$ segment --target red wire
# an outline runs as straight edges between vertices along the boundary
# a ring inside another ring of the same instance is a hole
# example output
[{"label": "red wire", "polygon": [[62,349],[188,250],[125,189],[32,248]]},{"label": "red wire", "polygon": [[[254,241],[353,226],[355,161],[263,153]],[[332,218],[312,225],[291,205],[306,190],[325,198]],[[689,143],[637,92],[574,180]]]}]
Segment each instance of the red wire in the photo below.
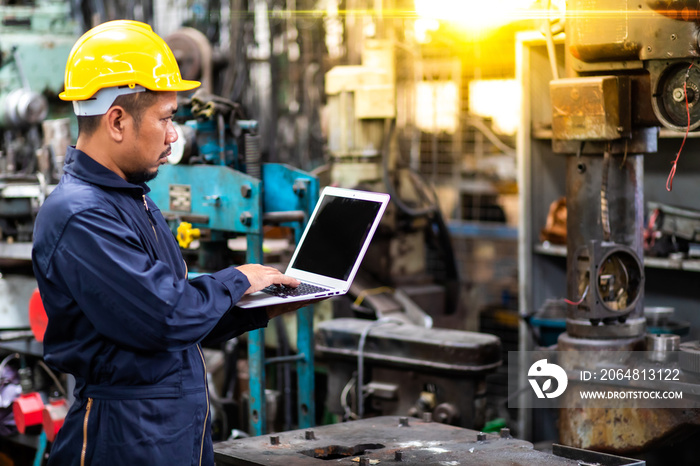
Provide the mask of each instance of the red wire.
[{"label": "red wire", "polygon": [[[670,173],[667,179],[666,188],[669,193],[672,189],[673,179],[675,175],[678,161],[683,148],[689,133],[690,125],[690,116],[688,99],[687,90],[687,74],[686,76],[686,80],[684,83],[684,91],[686,108],[688,120],[688,124],[686,130],[682,143],[677,154],[676,158],[673,163]],[[691,61],[688,71],[692,68],[693,64]]]},{"label": "red wire", "polygon": [[647,228],[643,231],[643,238],[648,248],[652,248],[655,242],[654,230],[655,224],[660,214],[660,209],[654,209],[650,216]]},{"label": "red wire", "polygon": [[589,284],[584,291],[584,292],[580,300],[575,302],[564,298],[564,301],[568,304],[576,306],[580,305],[585,300],[590,284]]},{"label": "red wire", "polygon": [[576,306],[581,304],[583,301],[585,297],[583,297],[579,301],[573,302],[575,301],[571,301],[565,298],[564,301],[568,304]]}]

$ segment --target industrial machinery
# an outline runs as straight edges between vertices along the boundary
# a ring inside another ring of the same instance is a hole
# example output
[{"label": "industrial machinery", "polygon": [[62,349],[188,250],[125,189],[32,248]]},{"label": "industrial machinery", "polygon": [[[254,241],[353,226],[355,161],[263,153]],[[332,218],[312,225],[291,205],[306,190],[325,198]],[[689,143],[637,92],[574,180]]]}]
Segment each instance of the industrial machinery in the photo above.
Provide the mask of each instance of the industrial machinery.
[{"label": "industrial machinery", "polygon": [[[325,89],[328,96],[329,124],[328,142],[331,158],[329,179],[331,184],[388,192],[393,199],[363,265],[363,270],[376,279],[375,284],[389,286],[404,291],[432,316],[455,313],[459,304],[459,276],[448,232],[433,188],[402,159],[402,152],[397,146],[397,99],[402,95],[405,100],[413,83],[405,83],[397,78],[397,47],[392,40],[368,39],[361,44],[361,65],[336,66],[327,72]],[[374,312],[382,316],[382,308]]]},{"label": "industrial machinery", "polygon": [[397,100],[406,97],[413,84],[397,79],[397,45],[393,39],[371,38],[357,45],[361,64],[332,67],[325,75],[330,123],[328,141],[331,159],[328,177],[330,183],[346,187],[389,192],[392,198],[348,297],[334,301],[337,319],[319,323],[316,333],[316,350],[321,364],[328,369],[327,409],[342,419],[361,419],[365,416],[390,415],[422,416],[427,413],[439,422],[471,428],[483,426],[486,419],[485,377],[501,364],[500,340],[495,336],[454,329],[433,328],[433,322],[456,311],[459,305],[459,276],[449,236],[433,188],[409,167],[396,144],[398,129]]},{"label": "industrial machinery", "polygon": [[[562,53],[556,53],[551,34],[546,39],[553,78],[549,85],[551,120],[551,150],[566,161],[555,166],[563,168],[566,178],[566,331],[558,337],[558,351],[572,353],[561,357],[592,367],[612,351],[654,350],[659,347],[688,353],[675,337],[647,336],[644,309],[647,274],[643,252],[644,208],[644,156],[657,152],[660,130],[687,133],[697,128],[698,75],[695,67],[700,51],[697,40],[697,6],[686,2],[642,2],[626,5],[602,0],[594,2],[577,1],[567,2],[567,18],[564,51],[565,76],[559,77]],[[639,405],[638,409],[560,409],[559,414],[559,440],[568,445],[622,453],[649,449],[693,430],[684,427],[700,424],[700,413],[696,410],[685,411],[649,409]],[[688,360],[695,357],[686,355],[678,361],[669,360],[668,364],[684,373],[683,383],[696,384],[695,370]],[[665,188],[671,192],[676,167],[683,145],[679,149]],[[612,418],[626,425],[612,433]],[[574,356],[575,351],[586,355],[585,359]]]},{"label": "industrial machinery", "polygon": [[[572,2],[567,8],[578,13],[566,26],[566,77],[550,82],[552,113],[552,145],[554,152],[567,155],[566,177],[567,239],[567,297],[577,303],[569,305],[567,317],[567,335],[585,340],[619,340],[623,349],[640,342],[644,334],[643,310],[645,277],[643,267],[643,155],[656,152],[659,125],[678,131],[691,131],[699,125],[695,105],[699,96],[694,90],[698,81],[692,66],[700,53],[695,36],[695,7],[648,2],[628,9],[626,15],[605,15],[590,21],[587,13],[591,5],[585,2]],[[617,12],[618,5],[613,2],[596,2],[597,11]],[[674,167],[665,187],[672,189]]]},{"label": "industrial machinery", "polygon": [[65,148],[71,141],[71,108],[56,98],[62,87],[66,59],[75,39],[75,26],[72,20],[69,3],[52,1],[39,1],[0,6],[0,131],[2,135],[0,142],[0,269],[3,275],[0,286],[3,297],[0,314],[0,329],[29,328],[27,313],[29,299],[36,283],[31,275],[31,247],[33,220],[39,207],[60,175]]},{"label": "industrial machinery", "polygon": [[56,119],[72,115],[70,106],[60,102],[57,97],[62,88],[66,59],[75,40],[76,27],[71,18],[70,4],[63,2],[45,0],[36,2],[18,2],[0,7],[2,41],[0,41],[0,126],[4,134],[0,147],[3,151],[2,170],[4,174],[32,176],[35,172],[41,172],[49,181],[60,173],[64,148],[59,149],[59,143],[71,138],[64,133],[44,135],[49,142],[59,138],[55,145],[49,145],[49,153],[36,153],[48,145],[42,138],[41,123],[47,119]]},{"label": "industrial machinery", "polygon": [[220,443],[215,446],[215,462],[217,466],[230,465],[272,465],[276,466],[293,465],[314,465],[324,460],[343,465],[397,464],[416,465],[478,465],[503,466],[517,464],[527,465],[566,466],[595,465],[644,466],[645,462],[613,455],[598,453],[555,444],[552,453],[536,451],[531,443],[513,438],[507,428],[501,429],[499,433],[488,433],[431,422],[430,415],[423,419],[393,416],[384,416],[338,424]]},{"label": "industrial machinery", "polygon": [[413,418],[423,418],[426,414],[439,423],[478,429],[486,424],[486,388],[485,377],[501,364],[500,340],[493,335],[448,329],[427,328],[386,318],[375,321],[360,319],[341,318],[319,323],[316,338],[317,357],[328,364],[330,372],[327,407],[332,412],[347,419],[360,419],[386,413],[402,413]]}]

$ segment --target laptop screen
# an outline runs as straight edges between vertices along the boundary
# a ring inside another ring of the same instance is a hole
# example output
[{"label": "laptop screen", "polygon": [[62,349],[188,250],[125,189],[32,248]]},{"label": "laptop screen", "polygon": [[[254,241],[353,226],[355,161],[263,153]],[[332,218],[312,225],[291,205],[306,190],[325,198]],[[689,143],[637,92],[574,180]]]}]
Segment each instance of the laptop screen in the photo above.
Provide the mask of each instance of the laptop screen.
[{"label": "laptop screen", "polygon": [[382,206],[381,202],[326,195],[322,199],[312,223],[308,228],[304,241],[300,248],[292,265],[293,268],[346,281],[349,277],[357,258],[370,231],[378,212]]}]

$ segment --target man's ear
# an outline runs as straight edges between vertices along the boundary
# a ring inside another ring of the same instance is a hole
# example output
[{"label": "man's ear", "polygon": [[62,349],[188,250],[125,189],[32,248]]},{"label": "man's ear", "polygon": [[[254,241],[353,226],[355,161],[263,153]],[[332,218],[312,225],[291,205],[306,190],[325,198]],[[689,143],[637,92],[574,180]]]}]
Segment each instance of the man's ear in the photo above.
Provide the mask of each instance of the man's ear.
[{"label": "man's ear", "polygon": [[129,122],[130,118],[121,106],[115,105],[117,106],[112,106],[104,116],[102,124],[107,125],[107,131],[111,138],[116,142],[121,142],[124,137],[124,132]]}]

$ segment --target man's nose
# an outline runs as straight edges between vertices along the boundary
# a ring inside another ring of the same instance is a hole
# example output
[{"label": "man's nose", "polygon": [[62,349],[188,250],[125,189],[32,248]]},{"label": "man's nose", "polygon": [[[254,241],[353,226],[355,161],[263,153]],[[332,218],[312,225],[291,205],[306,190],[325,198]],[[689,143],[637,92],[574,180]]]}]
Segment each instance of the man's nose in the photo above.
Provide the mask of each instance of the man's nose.
[{"label": "man's nose", "polygon": [[171,144],[178,140],[178,133],[175,128],[175,124],[171,121],[168,126],[168,129],[166,135],[166,144]]}]

